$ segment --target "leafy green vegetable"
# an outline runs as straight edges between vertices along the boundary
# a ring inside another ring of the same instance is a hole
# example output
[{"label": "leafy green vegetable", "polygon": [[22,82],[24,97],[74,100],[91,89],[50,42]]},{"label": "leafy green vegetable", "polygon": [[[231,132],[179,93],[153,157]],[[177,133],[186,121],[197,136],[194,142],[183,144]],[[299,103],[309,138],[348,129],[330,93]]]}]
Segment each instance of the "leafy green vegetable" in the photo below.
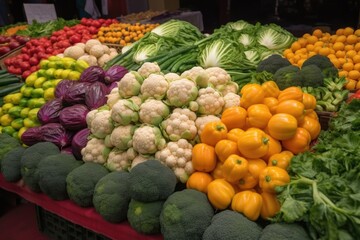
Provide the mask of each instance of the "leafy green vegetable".
[{"label": "leafy green vegetable", "polygon": [[260,27],[258,31],[256,33],[258,37],[257,40],[259,44],[268,48],[269,49],[273,50],[277,50],[287,48],[290,46],[295,39],[293,35],[289,32],[283,28],[278,25],[274,24],[267,24],[269,25],[264,25]]},{"label": "leafy green vegetable", "polygon": [[321,132],[318,143],[313,148],[314,152],[306,152],[298,155],[293,158],[290,166],[291,182],[286,186],[278,189],[280,193],[278,196],[281,203],[280,213],[273,220],[287,222],[304,221],[307,223],[309,232],[313,239],[357,239],[360,233],[360,155],[358,154],[360,150],[360,138],[359,123],[352,118],[360,118],[360,99],[347,105],[342,105],[337,117],[330,121],[330,130]]},{"label": "leafy green vegetable", "polygon": [[27,29],[23,30],[19,30],[16,35],[23,35],[31,37],[38,37],[49,36],[55,31],[62,29],[66,26],[73,26],[79,23],[80,21],[76,19],[70,20],[66,20],[62,18],[57,18],[59,19],[48,21],[49,22],[40,23],[35,20],[33,21],[31,25],[29,25]]}]

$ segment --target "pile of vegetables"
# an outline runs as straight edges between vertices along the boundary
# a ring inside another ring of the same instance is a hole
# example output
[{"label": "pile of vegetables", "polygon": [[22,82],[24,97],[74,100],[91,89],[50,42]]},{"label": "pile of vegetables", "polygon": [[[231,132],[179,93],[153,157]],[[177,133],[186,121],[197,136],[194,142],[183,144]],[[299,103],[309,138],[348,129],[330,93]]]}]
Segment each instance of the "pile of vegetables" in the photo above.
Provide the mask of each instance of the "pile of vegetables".
[{"label": "pile of vegetables", "polygon": [[316,97],[316,110],[319,111],[336,112],[342,103],[347,99],[349,91],[345,89],[346,79],[338,75],[338,70],[330,60],[328,57],[317,54],[305,60],[301,67],[292,64],[285,58],[279,55],[272,55],[261,61],[256,69],[257,73],[253,75],[252,82],[261,83],[269,79],[273,79],[281,90],[291,86],[296,86],[301,87],[303,91]]},{"label": "pile of vegetables", "polygon": [[174,73],[164,74],[156,63],[146,62],[136,71],[131,71],[125,74],[120,80],[117,87],[112,90],[108,97],[106,106],[90,111],[87,115],[87,125],[91,132],[90,139],[82,152],[84,162],[96,162],[104,165],[111,171],[118,171],[123,170],[128,171],[140,162],[150,157],[154,157],[170,167],[175,173],[179,181],[186,182],[188,177],[193,171],[191,160],[192,144],[196,142],[203,125],[210,120],[219,119],[218,115],[227,107],[238,105],[240,97],[236,94],[238,90],[236,83],[232,82],[229,75],[223,69],[215,67],[206,69],[195,67],[179,75]]},{"label": "pile of vegetables", "polygon": [[329,131],[325,131],[321,132],[317,143],[313,148],[311,152],[305,152],[298,155],[293,158],[289,169],[291,175],[291,179],[288,185],[278,188],[279,198],[281,205],[280,212],[274,219],[275,221],[288,222],[305,222],[312,239],[356,239],[359,234],[360,215],[359,210],[360,203],[359,198],[360,181],[359,166],[359,135],[360,100],[354,97],[349,104],[342,105],[338,115],[330,120]]},{"label": "pile of vegetables", "polygon": [[2,57],[7,54],[25,44],[29,39],[29,38],[17,35],[7,36],[1,36],[0,34],[0,57]]},{"label": "pile of vegetables", "polygon": [[148,23],[144,24],[138,23],[131,24],[129,23],[114,23],[109,26],[100,28],[97,34],[97,38],[101,43],[116,44],[120,45],[122,47],[137,41],[144,36],[144,34],[150,31],[159,25],[154,23]]},{"label": "pile of vegetables", "polygon": [[81,72],[89,66],[85,61],[68,58],[63,58],[52,56],[47,60],[43,60],[40,64],[40,69],[31,74],[25,79],[25,83],[16,83],[22,86],[16,89],[17,91],[10,93],[3,97],[3,104],[1,107],[0,123],[2,132],[10,135],[20,140],[22,134],[29,128],[30,128],[40,125],[37,114],[41,107],[48,101],[54,99],[55,95],[55,88],[63,79],[78,80],[80,77]]},{"label": "pile of vegetables", "polygon": [[18,90],[22,87],[23,84],[20,77],[10,73],[6,70],[0,70],[0,106],[4,105],[3,104],[3,97],[6,96],[6,95]]},{"label": "pile of vegetables", "polygon": [[25,22],[20,22],[12,24],[11,24],[1,27],[0,28],[0,35],[9,36],[17,35],[16,34],[19,29],[20,30],[25,30],[28,26],[29,25]]},{"label": "pile of vegetables", "polygon": [[315,55],[319,54],[323,56],[327,56],[330,60],[339,70],[339,76],[346,77],[347,81],[345,87],[349,90],[360,89],[360,57],[359,53],[360,47],[360,29],[355,29],[351,27],[344,27],[336,30],[334,34],[328,32],[324,32],[320,29],[316,29],[311,33],[306,33],[295,41],[288,49],[284,50],[283,55],[292,63],[300,67],[301,67],[305,60]]},{"label": "pile of vegetables", "polygon": [[309,150],[311,141],[317,138],[321,128],[315,112],[316,100],[311,95],[304,93],[297,87],[290,87],[280,91],[274,81],[269,81],[262,84],[247,84],[241,90],[240,106],[231,107],[224,110],[220,121],[210,122],[205,125],[200,135],[201,142],[195,145],[192,152],[192,162],[195,172],[190,177],[187,183],[187,187],[207,193],[210,202],[216,209],[223,210],[229,208],[242,213],[251,220],[255,221],[261,216],[264,220],[273,217],[279,210],[280,206],[276,198],[276,187],[285,185],[291,180],[287,172],[291,158],[295,155]]}]

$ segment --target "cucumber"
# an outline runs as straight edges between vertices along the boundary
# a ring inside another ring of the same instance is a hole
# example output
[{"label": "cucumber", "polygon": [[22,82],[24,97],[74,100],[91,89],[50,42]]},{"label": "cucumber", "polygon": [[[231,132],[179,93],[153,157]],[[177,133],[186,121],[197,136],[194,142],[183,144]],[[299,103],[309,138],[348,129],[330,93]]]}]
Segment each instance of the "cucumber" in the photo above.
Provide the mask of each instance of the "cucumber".
[{"label": "cucumber", "polygon": [[3,78],[5,79],[0,78],[0,86],[4,86],[15,83],[19,83],[20,81],[20,79],[16,77],[12,77],[10,78]]},{"label": "cucumber", "polygon": [[21,82],[16,82],[18,83],[14,83],[4,86],[0,87],[0,97],[3,97],[10,93],[20,89],[25,83]]},{"label": "cucumber", "polygon": [[8,73],[8,71],[4,69],[2,70],[0,70],[0,75],[7,73]]}]

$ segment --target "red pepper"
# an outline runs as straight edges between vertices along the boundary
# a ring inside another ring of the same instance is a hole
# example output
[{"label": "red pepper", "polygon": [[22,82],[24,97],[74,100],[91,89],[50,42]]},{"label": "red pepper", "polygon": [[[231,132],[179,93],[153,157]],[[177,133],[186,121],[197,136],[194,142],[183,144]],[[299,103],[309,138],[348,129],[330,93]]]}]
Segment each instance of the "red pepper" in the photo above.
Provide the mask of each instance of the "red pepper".
[{"label": "red pepper", "polygon": [[358,90],[353,94],[348,97],[347,102],[348,103],[349,103],[354,99],[360,99],[360,89]]}]

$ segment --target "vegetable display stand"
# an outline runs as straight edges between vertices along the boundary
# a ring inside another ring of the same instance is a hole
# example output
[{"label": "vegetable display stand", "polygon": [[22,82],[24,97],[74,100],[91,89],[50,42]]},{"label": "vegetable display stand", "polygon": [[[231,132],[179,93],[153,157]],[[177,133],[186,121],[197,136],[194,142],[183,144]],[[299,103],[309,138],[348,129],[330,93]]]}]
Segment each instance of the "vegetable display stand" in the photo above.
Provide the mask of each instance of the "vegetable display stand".
[{"label": "vegetable display stand", "polygon": [[53,200],[43,193],[37,193],[33,192],[23,184],[22,180],[16,183],[10,183],[5,181],[4,177],[0,173],[0,188],[16,194],[37,206],[37,214],[39,226],[39,230],[42,231],[51,236],[51,239],[95,240],[115,239],[128,240],[160,240],[164,238],[160,235],[146,235],[138,233],[129,225],[127,221],[115,224],[106,221],[97,213],[93,207],[84,208],[80,207],[71,201],[70,200],[56,201]]},{"label": "vegetable display stand", "polygon": [[330,119],[336,114],[333,112],[318,111],[315,113],[317,113],[321,127],[322,130],[327,130],[329,126],[329,123]]}]

